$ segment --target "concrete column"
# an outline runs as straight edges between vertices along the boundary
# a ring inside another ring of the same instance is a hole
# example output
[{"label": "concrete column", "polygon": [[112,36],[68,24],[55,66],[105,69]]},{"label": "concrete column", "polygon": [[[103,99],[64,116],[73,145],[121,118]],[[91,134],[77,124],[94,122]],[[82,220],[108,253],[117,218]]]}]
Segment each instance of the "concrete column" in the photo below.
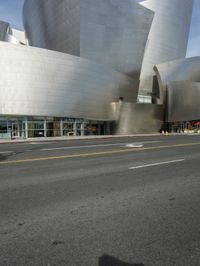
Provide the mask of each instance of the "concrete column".
[{"label": "concrete column", "polygon": [[75,121],[73,125],[74,136],[77,136],[77,126]]},{"label": "concrete column", "polygon": [[84,136],[85,135],[84,128],[85,123],[83,121],[81,124],[81,136]]},{"label": "concrete column", "polygon": [[60,123],[60,135],[62,138],[63,134],[63,120],[61,118]]},{"label": "concrete column", "polygon": [[24,122],[25,124],[25,134],[24,136],[27,140],[28,136],[28,118],[26,117]]},{"label": "concrete column", "polygon": [[47,123],[45,119],[44,122],[44,137],[47,137]]}]

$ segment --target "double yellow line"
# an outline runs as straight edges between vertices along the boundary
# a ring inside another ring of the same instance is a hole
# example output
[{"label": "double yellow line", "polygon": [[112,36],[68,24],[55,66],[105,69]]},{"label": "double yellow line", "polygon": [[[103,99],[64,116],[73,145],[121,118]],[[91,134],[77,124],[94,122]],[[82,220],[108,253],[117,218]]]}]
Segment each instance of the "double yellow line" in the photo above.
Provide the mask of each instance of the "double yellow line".
[{"label": "double yellow line", "polygon": [[187,147],[200,145],[200,142],[197,142],[193,143],[186,143],[170,145],[156,146],[152,147],[134,148],[129,148],[117,150],[113,150],[98,152],[84,153],[80,154],[76,154],[57,156],[53,156],[37,158],[24,159],[20,160],[14,160],[2,161],[1,160],[0,165],[12,164],[25,163],[41,161],[53,160],[64,159],[76,158],[87,157],[97,156],[113,154],[125,153],[132,152],[146,151],[151,150],[166,149],[182,147]]}]

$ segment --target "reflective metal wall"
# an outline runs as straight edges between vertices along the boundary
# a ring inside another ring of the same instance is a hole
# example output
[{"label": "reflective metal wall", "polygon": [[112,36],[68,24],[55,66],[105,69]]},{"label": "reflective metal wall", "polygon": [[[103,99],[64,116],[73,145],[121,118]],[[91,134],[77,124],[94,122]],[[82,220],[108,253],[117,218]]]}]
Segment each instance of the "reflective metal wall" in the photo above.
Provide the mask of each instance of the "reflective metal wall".
[{"label": "reflective metal wall", "polygon": [[154,69],[158,79],[159,85],[160,90],[161,100],[166,106],[166,120],[170,122],[182,121],[186,121],[200,119],[200,109],[199,105],[200,89],[200,57],[194,57],[185,59],[172,61],[155,66]]},{"label": "reflective metal wall", "polygon": [[22,44],[26,45],[27,43],[27,41],[25,37],[25,32],[23,31],[21,31],[13,28],[12,27],[11,32],[12,35],[19,44]]},{"label": "reflective metal wall", "polygon": [[79,56],[80,54],[80,9],[79,0],[25,0],[23,10],[23,15],[25,31],[30,45],[33,46],[67,53]]},{"label": "reflective metal wall", "polygon": [[4,21],[0,21],[0,41],[3,41],[15,44],[26,44],[25,34],[24,31],[22,31],[11,28],[9,23]]},{"label": "reflective metal wall", "polygon": [[68,53],[86,58],[93,61],[104,64],[111,67],[120,72],[139,77],[143,56],[148,34],[150,29],[154,13],[150,10],[142,6],[133,0],[65,0],[25,0],[24,9],[24,21],[25,29],[30,45]]},{"label": "reflective metal wall", "polygon": [[104,120],[114,120],[110,109],[110,103],[114,101],[118,101],[119,97],[123,97],[125,101],[136,101],[137,97],[137,86],[132,79],[103,65],[94,63],[88,60],[62,53],[37,48],[8,44],[10,43],[0,42],[0,51],[1,55],[0,66],[0,115],[15,115],[69,117]]},{"label": "reflective metal wall", "polygon": [[167,91],[168,99],[168,114],[167,121],[171,122],[184,121],[199,120],[200,118],[200,106],[199,102],[200,96],[200,82],[180,81],[169,82]]},{"label": "reflective metal wall", "polygon": [[113,103],[112,106],[113,111],[115,115],[116,123],[115,134],[123,134],[121,135],[144,133],[155,133],[160,131],[163,122],[164,112],[164,106],[162,105],[147,104],[135,103],[122,102],[118,103]]},{"label": "reflective metal wall", "polygon": [[139,78],[144,51],[154,14],[153,12],[142,6],[133,0],[81,0],[80,3],[81,20],[80,29],[80,55],[85,58],[104,64],[113,68],[116,70],[131,76],[136,76]]},{"label": "reflective metal wall", "polygon": [[0,21],[0,41],[6,41],[6,37],[8,32],[9,32],[9,23],[2,21]]},{"label": "reflective metal wall", "polygon": [[6,34],[5,41],[10,43],[15,44],[27,45],[27,42],[25,37],[25,33],[22,31],[17,30],[12,28],[10,28],[9,33]]},{"label": "reflective metal wall", "polygon": [[161,101],[164,102],[165,100],[166,86],[172,81],[185,81],[200,82],[200,57],[192,57],[194,58],[189,58],[172,61],[167,62],[162,64],[159,64],[153,68],[156,74],[158,81],[159,84]]},{"label": "reflective metal wall", "polygon": [[140,88],[140,94],[147,94],[152,92],[152,78],[154,74],[153,70],[153,66],[158,64],[164,62],[181,58],[185,58],[190,26],[191,16],[192,14],[193,0],[147,0],[141,3],[141,4],[148,8],[152,9],[155,13],[154,19],[152,25],[149,36],[144,57],[140,79],[141,79]]}]

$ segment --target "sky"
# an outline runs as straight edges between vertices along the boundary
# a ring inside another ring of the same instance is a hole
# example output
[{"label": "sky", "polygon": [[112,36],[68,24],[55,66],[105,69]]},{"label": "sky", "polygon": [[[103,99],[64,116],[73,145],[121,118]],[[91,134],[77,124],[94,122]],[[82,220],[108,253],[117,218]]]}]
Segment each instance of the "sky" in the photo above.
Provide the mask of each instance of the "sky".
[{"label": "sky", "polygon": [[[11,26],[18,29],[22,29],[23,28],[22,21],[22,8],[24,0],[0,0],[0,20],[10,22]],[[194,0],[194,7],[191,25],[190,35],[188,45],[187,57],[198,56],[200,56],[200,0]]]}]

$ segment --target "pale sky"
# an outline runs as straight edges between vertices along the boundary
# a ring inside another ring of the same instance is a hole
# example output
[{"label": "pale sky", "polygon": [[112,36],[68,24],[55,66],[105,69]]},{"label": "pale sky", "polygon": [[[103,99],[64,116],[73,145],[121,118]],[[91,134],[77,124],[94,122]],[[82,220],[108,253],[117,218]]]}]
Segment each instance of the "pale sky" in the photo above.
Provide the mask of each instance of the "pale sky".
[{"label": "pale sky", "polygon": [[[22,8],[24,0],[0,0],[0,20],[6,21],[10,23],[12,27],[19,29],[23,29],[22,20]],[[194,0],[194,7],[191,26],[190,35],[188,46],[187,57],[196,56],[200,56],[200,0]]]}]

